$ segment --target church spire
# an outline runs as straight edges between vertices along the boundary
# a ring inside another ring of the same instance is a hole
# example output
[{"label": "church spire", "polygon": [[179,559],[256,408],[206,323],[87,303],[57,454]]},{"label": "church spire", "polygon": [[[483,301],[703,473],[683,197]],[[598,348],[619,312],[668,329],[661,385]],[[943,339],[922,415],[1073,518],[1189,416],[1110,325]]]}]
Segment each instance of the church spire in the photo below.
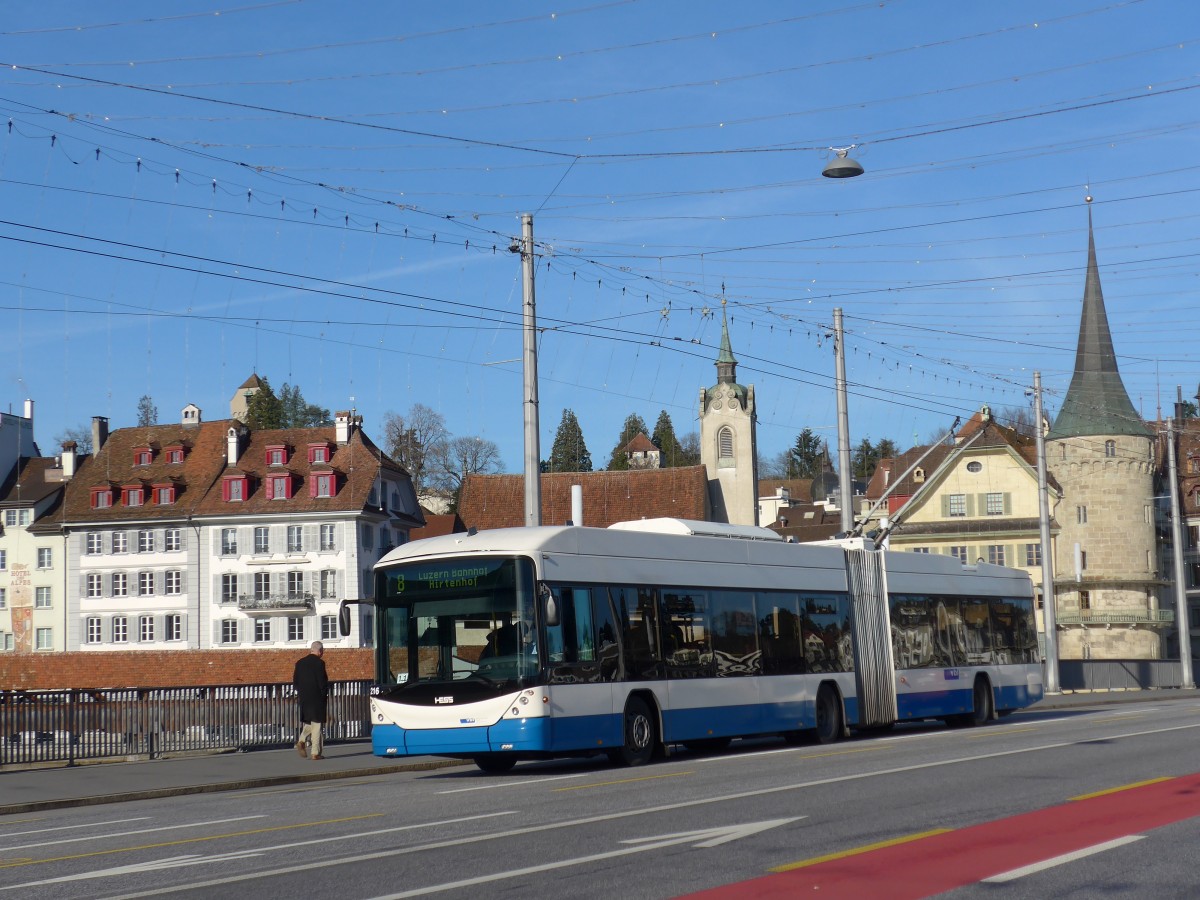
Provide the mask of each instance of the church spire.
[{"label": "church spire", "polygon": [[1149,431],[1134,407],[1121,380],[1102,294],[1095,249],[1089,195],[1088,202],[1088,260],[1078,344],[1073,376],[1065,399],[1048,437],[1056,439],[1087,435],[1123,435],[1150,436]]},{"label": "church spire", "polygon": [[737,362],[732,352],[725,307],[727,302],[722,297],[722,329],[720,349],[716,364],[718,376],[717,384],[736,384],[736,368]]}]

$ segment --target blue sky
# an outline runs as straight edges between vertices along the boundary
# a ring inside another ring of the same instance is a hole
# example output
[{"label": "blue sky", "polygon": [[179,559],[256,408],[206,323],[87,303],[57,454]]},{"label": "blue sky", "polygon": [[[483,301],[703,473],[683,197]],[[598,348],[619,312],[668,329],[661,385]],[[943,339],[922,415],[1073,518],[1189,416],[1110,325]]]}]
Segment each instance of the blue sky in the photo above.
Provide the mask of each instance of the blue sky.
[{"label": "blue sky", "polygon": [[[495,440],[509,472],[522,470],[520,264],[507,245],[531,212],[537,242],[542,456],[566,407],[575,409],[594,459],[602,466],[630,411],[652,422],[666,408],[680,434],[695,430],[698,388],[713,383],[723,298],[741,380],[757,387],[760,448],[772,456],[807,426],[836,441],[832,346],[827,337],[835,306],[845,311],[851,440],[890,438],[902,447],[925,441],[981,406],[1019,407],[1037,369],[1054,412],[1070,379],[1083,289],[1089,191],[1103,287],[1125,386],[1145,417],[1198,389],[1200,360],[1191,328],[1200,281],[1197,144],[1200,103],[1200,6],[1181,0],[980,3],[826,0],[811,3],[611,2],[524,5],[274,2],[221,6],[190,2],[10,4],[0,35],[0,318],[5,409],[36,400],[36,437],[47,454],[61,431],[106,414],[115,428],[134,424],[138,397],[150,393],[164,422],[194,401],[207,419],[226,418],[230,394],[253,370],[333,410],[355,407],[376,436],[383,416],[421,402],[442,412],[452,433]],[[839,181],[820,177],[831,148],[852,145],[867,174]]]}]

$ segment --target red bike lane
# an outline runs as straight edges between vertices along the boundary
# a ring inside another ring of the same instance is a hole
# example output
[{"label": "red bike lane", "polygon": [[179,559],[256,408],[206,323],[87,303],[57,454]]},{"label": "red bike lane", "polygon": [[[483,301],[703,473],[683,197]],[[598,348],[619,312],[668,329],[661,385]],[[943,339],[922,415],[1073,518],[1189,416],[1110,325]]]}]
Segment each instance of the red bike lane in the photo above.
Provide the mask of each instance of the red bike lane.
[{"label": "red bike lane", "polygon": [[937,832],[797,863],[792,867],[782,866],[773,874],[689,895],[696,900],[733,900],[813,896],[828,900],[860,900],[865,897],[886,897],[890,900],[918,900],[1067,854],[1200,815],[1200,773],[1096,794],[1057,806],[952,831]]}]

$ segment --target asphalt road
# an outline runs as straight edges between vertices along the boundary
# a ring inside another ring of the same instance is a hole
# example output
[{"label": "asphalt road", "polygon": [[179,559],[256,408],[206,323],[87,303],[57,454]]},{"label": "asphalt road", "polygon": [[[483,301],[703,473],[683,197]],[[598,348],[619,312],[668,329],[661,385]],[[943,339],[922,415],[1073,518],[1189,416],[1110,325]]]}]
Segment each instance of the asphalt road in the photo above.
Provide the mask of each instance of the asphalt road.
[{"label": "asphalt road", "polygon": [[1200,834],[1200,701],[1191,698],[1104,708],[1029,710],[976,730],[914,725],[829,746],[788,747],[777,741],[742,742],[720,755],[679,754],[650,766],[623,770],[595,760],[524,764],[502,777],[462,767],[34,813],[0,819],[0,894],[42,898],[148,897],[361,898],[439,895],[448,897],[663,898],[701,892],[707,897],[921,897],[944,893],[953,898],[1195,897],[1200,883],[1193,852]]}]

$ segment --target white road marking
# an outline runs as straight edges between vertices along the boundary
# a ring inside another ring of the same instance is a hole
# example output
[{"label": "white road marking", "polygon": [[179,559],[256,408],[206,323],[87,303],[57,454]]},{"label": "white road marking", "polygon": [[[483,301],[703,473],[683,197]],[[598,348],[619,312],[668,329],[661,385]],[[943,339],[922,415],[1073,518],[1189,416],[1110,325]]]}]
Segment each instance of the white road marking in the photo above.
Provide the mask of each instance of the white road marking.
[{"label": "white road marking", "polygon": [[0,847],[0,853],[18,850],[92,840],[107,839],[172,830],[191,828],[255,819],[265,818],[265,815],[250,815],[209,821],[156,827],[116,833],[61,839],[29,844]]},{"label": "white road marking", "polygon": [[1068,853],[983,879],[981,883],[1006,883],[1028,875],[1033,874],[1131,843],[1142,840],[1145,835],[1130,835]]},{"label": "white road marking", "polygon": [[[650,814],[688,809],[713,804],[805,789],[952,765],[1073,747],[1094,742],[1097,738],[1074,740],[928,762],[746,791],[662,805],[524,827],[507,831],[446,840],[403,848],[394,848],[337,859],[327,860],[162,888],[122,896],[113,900],[133,900],[190,890],[202,889],[341,865],[348,865],[423,852],[545,832]],[[1117,740],[1200,728],[1200,723],[1105,736],[1104,740]]]},{"label": "white road marking", "polygon": [[590,863],[688,843],[700,848],[710,848],[734,840],[797,821],[806,817],[805,816],[656,836],[622,841],[633,846],[597,854],[485,875],[453,882],[419,888],[375,898],[375,900],[399,900],[473,886]]},{"label": "white road marking", "polygon": [[62,826],[19,832],[12,832],[0,835],[0,838],[8,838],[27,835],[83,828],[104,826],[146,820],[151,817],[136,817],[118,820],[112,820],[82,824]]},{"label": "white road marking", "polygon": [[503,781],[476,786],[435,792],[441,795],[514,787],[518,787],[533,784],[541,784],[546,782],[587,777],[592,772],[558,776],[549,776],[542,778],[534,778],[521,781]]},{"label": "white road marking", "polygon": [[[193,865],[242,859],[260,855],[258,851],[235,851],[230,853],[207,856],[191,854],[150,861],[37,881],[14,887],[30,887],[84,880],[103,877],[115,877]],[[0,890],[10,890],[8,886]]]}]

